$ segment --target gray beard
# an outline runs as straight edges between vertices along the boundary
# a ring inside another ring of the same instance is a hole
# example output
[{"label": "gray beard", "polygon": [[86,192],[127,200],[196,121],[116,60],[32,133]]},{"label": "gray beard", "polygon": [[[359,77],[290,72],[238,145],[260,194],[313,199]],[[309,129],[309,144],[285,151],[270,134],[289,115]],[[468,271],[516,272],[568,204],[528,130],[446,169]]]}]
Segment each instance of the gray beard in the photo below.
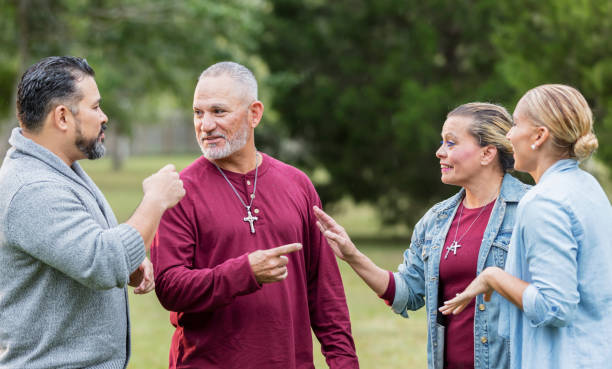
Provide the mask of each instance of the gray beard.
[{"label": "gray beard", "polygon": [[80,127],[80,120],[77,125],[77,137],[75,141],[75,144],[80,151],[85,154],[88,159],[92,160],[102,158],[105,154],[106,149],[102,141],[98,141],[99,137],[105,129],[106,125],[104,123],[102,131],[95,139],[87,140],[83,137]]},{"label": "gray beard", "polygon": [[206,148],[204,147],[202,142],[200,140],[198,143],[203,154],[206,159],[212,160],[223,159],[231,155],[245,146],[248,139],[249,129],[247,124],[244,124],[240,130],[229,140],[225,135],[219,134],[221,136],[226,140],[226,144],[221,147],[209,146]]}]

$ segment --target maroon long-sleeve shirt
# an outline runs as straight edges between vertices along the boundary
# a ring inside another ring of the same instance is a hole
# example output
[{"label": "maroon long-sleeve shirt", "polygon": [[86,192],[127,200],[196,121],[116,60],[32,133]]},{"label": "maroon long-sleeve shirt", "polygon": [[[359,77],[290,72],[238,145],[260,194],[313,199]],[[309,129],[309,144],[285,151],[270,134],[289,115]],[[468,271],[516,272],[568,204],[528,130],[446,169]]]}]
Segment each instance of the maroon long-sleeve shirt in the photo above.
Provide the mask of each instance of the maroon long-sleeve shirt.
[{"label": "maroon long-sleeve shirt", "polygon": [[[334,255],[317,228],[312,206],[321,203],[309,179],[300,171],[264,154],[258,173],[256,195],[251,211],[258,219],[254,224],[256,234],[251,233],[249,223],[245,222],[246,210],[215,166],[202,156],[180,173],[187,193],[179,204],[164,214],[151,254],[155,272],[157,296],[164,307],[171,311],[170,321],[176,328],[170,348],[170,368],[268,368],[272,369],[313,368],[311,327],[320,342],[328,364],[332,368],[358,368],[343,286]],[[267,249],[295,242],[302,243],[303,249],[288,255],[288,278],[281,282],[260,285],[256,282],[246,254],[261,249]],[[224,172],[245,202],[253,191],[255,170],[244,175],[228,171]]]}]

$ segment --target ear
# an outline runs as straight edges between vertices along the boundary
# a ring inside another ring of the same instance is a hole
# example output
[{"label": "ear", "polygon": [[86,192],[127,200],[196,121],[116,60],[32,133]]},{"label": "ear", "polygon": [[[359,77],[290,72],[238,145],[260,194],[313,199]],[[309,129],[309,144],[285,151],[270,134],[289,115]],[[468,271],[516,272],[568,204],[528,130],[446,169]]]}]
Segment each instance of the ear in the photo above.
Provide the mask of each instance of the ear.
[{"label": "ear", "polygon": [[73,114],[67,106],[60,104],[54,108],[50,114],[52,114],[52,125],[58,129],[62,131],[67,131],[73,119]]},{"label": "ear", "polygon": [[260,122],[263,115],[264,110],[264,106],[262,102],[257,100],[250,104],[249,108],[248,120],[249,118],[249,125],[253,128],[257,127]]},{"label": "ear", "polygon": [[480,161],[483,166],[487,165],[494,161],[497,154],[497,148],[492,145],[488,145],[482,148]]},{"label": "ear", "polygon": [[548,128],[544,126],[538,126],[534,135],[536,148],[541,146],[544,145],[547,140],[550,136],[550,132]]}]

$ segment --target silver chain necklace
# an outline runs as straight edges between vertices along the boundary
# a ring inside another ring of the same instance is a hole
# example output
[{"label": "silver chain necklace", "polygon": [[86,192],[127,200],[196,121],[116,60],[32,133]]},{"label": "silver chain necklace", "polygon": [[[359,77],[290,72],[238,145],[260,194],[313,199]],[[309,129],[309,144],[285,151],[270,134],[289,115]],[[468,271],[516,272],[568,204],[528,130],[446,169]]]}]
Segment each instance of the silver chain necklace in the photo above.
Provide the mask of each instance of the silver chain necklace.
[{"label": "silver chain necklace", "polygon": [[249,205],[245,203],[239,194],[236,189],[227,177],[221,168],[215,163],[211,161],[219,171],[223,177],[230,186],[240,201],[242,205],[246,208],[247,216],[243,218],[243,222],[248,222],[250,226],[250,230],[252,234],[255,234],[254,222],[258,220],[258,217],[251,215],[251,207],[253,203],[255,197],[258,172],[257,157],[258,153],[256,152],[255,170],[254,187],[253,192],[250,196],[250,200]]},{"label": "silver chain necklace", "polygon": [[465,205],[462,206],[460,212],[455,232],[454,239],[451,245],[447,246],[446,253],[443,259],[447,259],[449,252],[452,251],[455,256],[458,249],[462,246],[460,243],[461,241],[466,235],[474,224],[490,203],[489,201],[487,204],[483,206],[477,216],[467,229],[459,239],[457,239],[457,235],[460,225],[462,214],[463,209]]}]

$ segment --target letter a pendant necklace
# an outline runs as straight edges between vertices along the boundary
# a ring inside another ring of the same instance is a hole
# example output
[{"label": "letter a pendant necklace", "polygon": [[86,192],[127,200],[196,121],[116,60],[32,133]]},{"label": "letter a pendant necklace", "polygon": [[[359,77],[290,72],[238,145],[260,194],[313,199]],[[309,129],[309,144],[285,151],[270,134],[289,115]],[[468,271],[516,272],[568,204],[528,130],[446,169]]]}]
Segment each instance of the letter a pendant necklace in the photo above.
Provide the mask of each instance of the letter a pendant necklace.
[{"label": "letter a pendant necklace", "polygon": [[488,205],[488,202],[480,211],[477,216],[462,236],[457,240],[457,235],[460,225],[462,214],[463,208],[466,206],[462,205],[461,207],[453,242],[445,249],[447,250],[443,259],[447,259],[449,252],[452,251],[454,256],[457,254],[457,250],[462,246],[460,243],[461,241],[466,235],[474,224],[478,219]]},{"label": "letter a pendant necklace", "polygon": [[251,215],[251,207],[253,203],[255,197],[258,172],[257,157],[258,153],[256,151],[256,159],[255,164],[256,166],[255,171],[254,186],[252,194],[250,196],[250,201],[248,206],[241,197],[233,185],[229,180],[221,168],[215,163],[211,161],[219,171],[226,181],[230,186],[240,201],[242,205],[246,208],[247,216],[243,218],[243,222],[248,222],[250,226],[250,230],[252,234],[255,234],[254,222],[258,220],[258,217]]}]

